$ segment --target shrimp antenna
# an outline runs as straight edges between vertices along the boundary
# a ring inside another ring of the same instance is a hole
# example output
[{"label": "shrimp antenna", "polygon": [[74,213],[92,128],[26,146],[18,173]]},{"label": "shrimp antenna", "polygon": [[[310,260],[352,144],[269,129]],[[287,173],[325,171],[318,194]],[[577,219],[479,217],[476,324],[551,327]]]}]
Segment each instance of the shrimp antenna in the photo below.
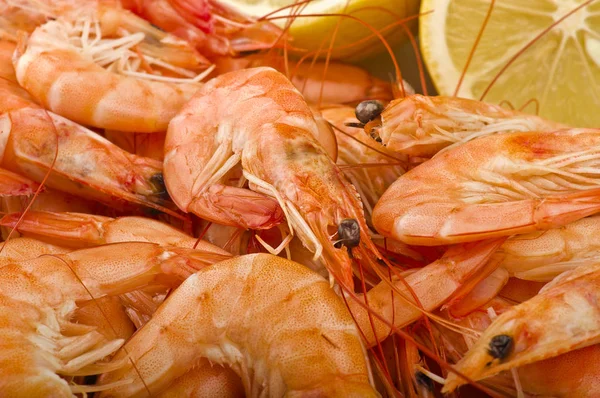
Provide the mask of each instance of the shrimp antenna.
[{"label": "shrimp antenna", "polygon": [[403,159],[397,158],[389,154],[384,152],[377,148],[361,141],[356,138],[350,134],[339,128],[333,124],[329,122],[328,122],[331,127],[335,130],[354,140],[367,148],[372,150],[382,155],[402,163]]},{"label": "shrimp antenna", "polygon": [[[352,15],[336,13],[328,14],[317,13],[315,14],[307,14],[297,15],[296,17],[308,18],[313,17],[325,17],[336,16],[351,19],[358,22],[365,27],[373,32],[380,40],[385,47],[393,62],[396,78],[400,82],[402,82],[402,75],[397,61],[389,44],[378,30],[376,29],[370,24]],[[287,18],[287,16],[279,17],[281,16],[275,16],[268,19],[273,20]],[[402,85],[402,95],[405,95],[404,87]]]},{"label": "shrimp antenna", "polygon": [[[478,382],[476,382],[461,372],[456,369],[451,365],[444,361],[436,354],[427,347],[416,341],[413,337],[403,330],[392,325],[382,316],[373,312],[373,316],[391,328],[393,333],[397,334],[402,338],[414,344],[417,348],[434,361],[445,370],[456,374],[473,386],[493,397],[502,398],[501,396]],[[358,297],[352,290],[342,285],[339,286],[344,290],[342,296],[347,303],[345,296],[346,294],[352,298],[362,307],[369,312],[369,308]],[[353,315],[351,316],[355,319]]]},{"label": "shrimp antenna", "polygon": [[521,111],[523,111],[528,105],[533,103],[535,107],[535,114],[538,115],[539,115],[540,109],[540,101],[535,98],[531,98],[531,99],[524,103],[519,109]]},{"label": "shrimp antenna", "polygon": [[487,26],[493,10],[495,5],[495,0],[491,0],[490,5],[487,11],[486,15],[470,51],[465,64],[464,67],[454,91],[453,96],[456,97],[458,93],[468,69],[473,58],[476,50],[482,37],[484,31]]}]

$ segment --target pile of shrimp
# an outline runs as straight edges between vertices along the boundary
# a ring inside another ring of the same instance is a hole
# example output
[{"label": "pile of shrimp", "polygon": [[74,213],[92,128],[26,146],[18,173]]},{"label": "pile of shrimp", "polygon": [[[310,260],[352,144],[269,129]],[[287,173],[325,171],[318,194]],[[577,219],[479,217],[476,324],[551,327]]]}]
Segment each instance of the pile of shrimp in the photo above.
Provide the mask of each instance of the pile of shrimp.
[{"label": "pile of shrimp", "polygon": [[[523,112],[476,100],[428,95],[424,81],[419,95],[407,84],[383,35],[365,24],[386,45],[394,62],[394,79],[380,80],[359,67],[302,50],[302,43],[292,43],[286,31],[303,2],[290,7],[290,19],[282,29],[267,18],[244,17],[218,0],[0,0],[0,319],[0,333],[4,348],[0,363],[0,396],[195,397],[330,397],[541,396],[600,396],[600,368],[595,368],[600,345],[600,129],[567,126]],[[415,16],[398,22],[388,29],[401,27]]]}]

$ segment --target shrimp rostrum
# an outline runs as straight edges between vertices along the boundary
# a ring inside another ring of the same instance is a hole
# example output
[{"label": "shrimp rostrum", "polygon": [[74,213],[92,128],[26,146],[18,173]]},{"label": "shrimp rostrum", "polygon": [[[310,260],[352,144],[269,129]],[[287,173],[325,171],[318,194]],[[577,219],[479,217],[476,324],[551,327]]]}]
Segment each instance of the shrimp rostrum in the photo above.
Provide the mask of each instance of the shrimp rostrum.
[{"label": "shrimp rostrum", "polygon": [[[216,216],[232,221],[254,217],[251,221],[254,225],[273,224],[275,212],[281,206],[291,232],[296,233],[306,247],[314,253],[316,258],[322,258],[331,275],[341,283],[352,289],[352,260],[342,245],[352,248],[352,254],[359,261],[364,261],[368,268],[377,266],[376,260],[381,256],[370,239],[360,200],[356,191],[317,140],[318,128],[310,109],[300,94],[285,76],[270,68],[262,67],[226,73],[208,82],[170,123],[165,144],[164,176],[168,192],[181,210],[193,212],[202,217],[221,222]],[[240,193],[231,196],[231,205],[218,207],[212,192],[227,180],[228,173],[238,168],[239,163],[251,190],[228,187]],[[243,205],[250,194],[276,201],[277,207],[266,208],[252,199]],[[333,242],[337,231],[339,240]]]}]

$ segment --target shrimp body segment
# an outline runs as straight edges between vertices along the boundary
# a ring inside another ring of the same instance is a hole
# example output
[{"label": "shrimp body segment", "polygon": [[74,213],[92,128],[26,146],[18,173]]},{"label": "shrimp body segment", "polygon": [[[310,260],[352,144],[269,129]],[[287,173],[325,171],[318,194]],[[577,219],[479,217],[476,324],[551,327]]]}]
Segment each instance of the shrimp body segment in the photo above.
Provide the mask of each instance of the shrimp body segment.
[{"label": "shrimp body segment", "polygon": [[151,80],[116,74],[105,69],[94,62],[93,57],[94,50],[92,45],[87,56],[70,44],[68,37],[77,26],[66,19],[57,19],[40,26],[25,40],[20,44],[13,60],[18,83],[46,108],[75,122],[100,128],[134,132],[156,132],[165,131],[170,120],[201,85],[195,83],[177,83]]},{"label": "shrimp body segment", "polygon": [[474,100],[453,97],[439,96],[425,96],[416,94],[392,101],[381,114],[381,127],[377,131],[382,142],[389,150],[413,156],[430,157],[449,145],[461,143],[486,135],[507,132],[532,131],[550,131],[568,127],[539,117]]},{"label": "shrimp body segment", "polygon": [[121,397],[138,397],[147,395],[144,383],[152,394],[161,392],[173,380],[184,374],[204,357],[212,362],[229,366],[241,377],[247,396],[253,397],[266,396],[360,396],[365,397],[378,396],[370,384],[370,375],[365,354],[357,328],[342,301],[333,291],[326,280],[299,264],[269,254],[252,254],[225,261],[194,274],[169,296],[153,317],[125,346],[113,360],[118,361],[128,354],[139,371],[139,375],[128,361],[122,367],[101,377],[101,384],[130,380],[134,382],[107,390],[101,396]]},{"label": "shrimp body segment", "polygon": [[[495,319],[465,356],[456,364],[456,369],[472,379],[477,380],[492,376],[502,371],[556,356],[567,352],[595,344],[600,343],[600,310],[598,306],[600,287],[600,263],[595,262],[566,273],[549,284],[536,296],[516,306],[512,307]],[[450,373],[442,392],[449,392],[466,382],[456,374]]]},{"label": "shrimp body segment", "polygon": [[409,244],[422,245],[450,244],[556,228],[600,211],[600,175],[597,170],[600,163],[600,129],[571,129],[552,132],[503,133],[480,138],[443,152],[400,177],[384,194],[373,211],[373,224],[380,233]]},{"label": "shrimp body segment", "polygon": [[[165,144],[164,176],[168,191],[175,202],[182,210],[194,212],[202,217],[206,210],[206,195],[234,168],[241,162],[244,178],[248,180],[250,189],[275,199],[285,214],[290,230],[298,234],[304,245],[315,254],[315,258],[322,257],[328,269],[340,283],[352,287],[352,263],[345,249],[335,247],[332,239],[343,219],[356,219],[360,240],[352,253],[371,267],[380,256],[374,244],[370,241],[362,207],[356,191],[318,142],[318,127],[306,102],[286,77],[271,68],[262,67],[237,71],[222,75],[208,82],[170,123]],[[243,210],[248,214],[248,206]]]}]

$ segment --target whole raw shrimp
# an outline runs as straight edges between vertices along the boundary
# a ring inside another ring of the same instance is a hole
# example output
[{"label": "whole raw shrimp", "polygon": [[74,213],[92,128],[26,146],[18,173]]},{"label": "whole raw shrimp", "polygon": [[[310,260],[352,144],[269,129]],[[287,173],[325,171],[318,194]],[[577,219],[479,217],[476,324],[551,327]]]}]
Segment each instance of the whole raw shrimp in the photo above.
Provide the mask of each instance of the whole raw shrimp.
[{"label": "whole raw shrimp", "polygon": [[[77,309],[94,300],[117,295],[155,284],[175,286],[192,273],[224,257],[181,248],[165,248],[151,243],[123,243],[76,251],[66,254],[39,257],[35,259],[10,263],[0,268],[0,333],[3,337],[4,346],[0,368],[0,390],[4,396],[72,396],[72,393],[99,390],[67,382],[59,376],[91,375],[115,369],[115,364],[96,363],[120,347],[125,340],[109,338],[97,332],[95,325],[98,321],[92,318],[92,323],[74,324],[73,317]],[[91,318],[81,314],[80,320]]]},{"label": "whole raw shrimp", "polygon": [[[579,267],[563,274],[544,287],[539,294],[527,301],[510,308],[495,319],[465,356],[456,365],[456,369],[473,380],[478,380],[492,376],[502,371],[560,355],[581,348],[600,343],[600,311],[597,304],[600,281],[600,263],[592,262],[585,266]],[[446,381],[443,392],[450,392],[466,382],[455,374],[451,372]]]},{"label": "whole raw shrimp", "polygon": [[[159,59],[159,54],[173,41],[166,38],[160,41],[148,39],[149,44],[144,43],[146,36],[145,31],[152,27],[135,22],[128,26],[130,17],[136,18],[131,13],[113,8],[83,8],[82,13],[69,13],[38,27],[28,38],[22,37],[13,60],[18,83],[46,108],[79,123],[101,128],[137,132],[156,132],[165,131],[170,120],[200,86],[196,81],[204,76],[177,65],[177,52],[170,64]],[[141,58],[130,49],[135,46],[148,51]],[[198,56],[193,67],[201,68],[204,61]],[[182,51],[184,62],[188,62],[189,57]],[[145,69],[151,73],[142,73]]]},{"label": "whole raw shrimp", "polygon": [[[370,373],[366,356],[357,328],[342,301],[333,291],[326,280],[299,264],[269,254],[252,254],[225,261],[194,274],[170,295],[153,317],[124,347],[112,360],[122,365],[100,378],[100,387],[107,388],[101,396],[118,396],[137,397],[160,393],[171,381],[191,370],[204,357],[213,362],[231,367],[241,378],[247,396],[379,396],[370,384]],[[109,386],[127,379],[127,384]],[[122,361],[128,357],[132,361]]]},{"label": "whole raw shrimp", "polygon": [[[372,268],[378,266],[376,260],[381,256],[369,238],[361,203],[356,191],[316,139],[318,128],[310,109],[300,94],[283,75],[271,68],[254,68],[221,75],[206,84],[170,123],[165,144],[164,176],[168,192],[180,209],[220,223],[241,224],[240,219],[250,219],[244,223],[257,225],[272,224],[276,208],[266,209],[250,201],[244,207],[244,198],[255,191],[276,199],[285,215],[291,232],[296,233],[317,258],[321,257],[329,271],[340,283],[352,288],[352,261],[344,248],[338,248],[332,238],[338,230],[340,243],[350,247],[355,258]],[[210,193],[217,187],[222,187],[228,173],[236,170],[240,161],[244,177],[253,191],[235,188],[239,194],[232,195],[231,202],[240,204],[218,207]]]},{"label": "whole raw shrimp", "polygon": [[421,245],[435,245],[471,241],[549,229],[561,226],[600,211],[600,181],[597,168],[600,157],[600,129],[571,129],[552,132],[525,132],[496,134],[470,141],[438,155],[401,176],[383,195],[373,211],[373,224],[379,233],[410,244]]},{"label": "whole raw shrimp", "polygon": [[[370,125],[372,134],[392,151],[412,156],[431,157],[447,146],[464,143],[473,139],[492,134],[515,131],[550,131],[569,127],[564,125],[532,115],[479,101],[455,97],[439,96],[427,96],[416,94],[391,101],[381,114],[381,122]],[[378,123],[380,127],[374,128]]]}]

